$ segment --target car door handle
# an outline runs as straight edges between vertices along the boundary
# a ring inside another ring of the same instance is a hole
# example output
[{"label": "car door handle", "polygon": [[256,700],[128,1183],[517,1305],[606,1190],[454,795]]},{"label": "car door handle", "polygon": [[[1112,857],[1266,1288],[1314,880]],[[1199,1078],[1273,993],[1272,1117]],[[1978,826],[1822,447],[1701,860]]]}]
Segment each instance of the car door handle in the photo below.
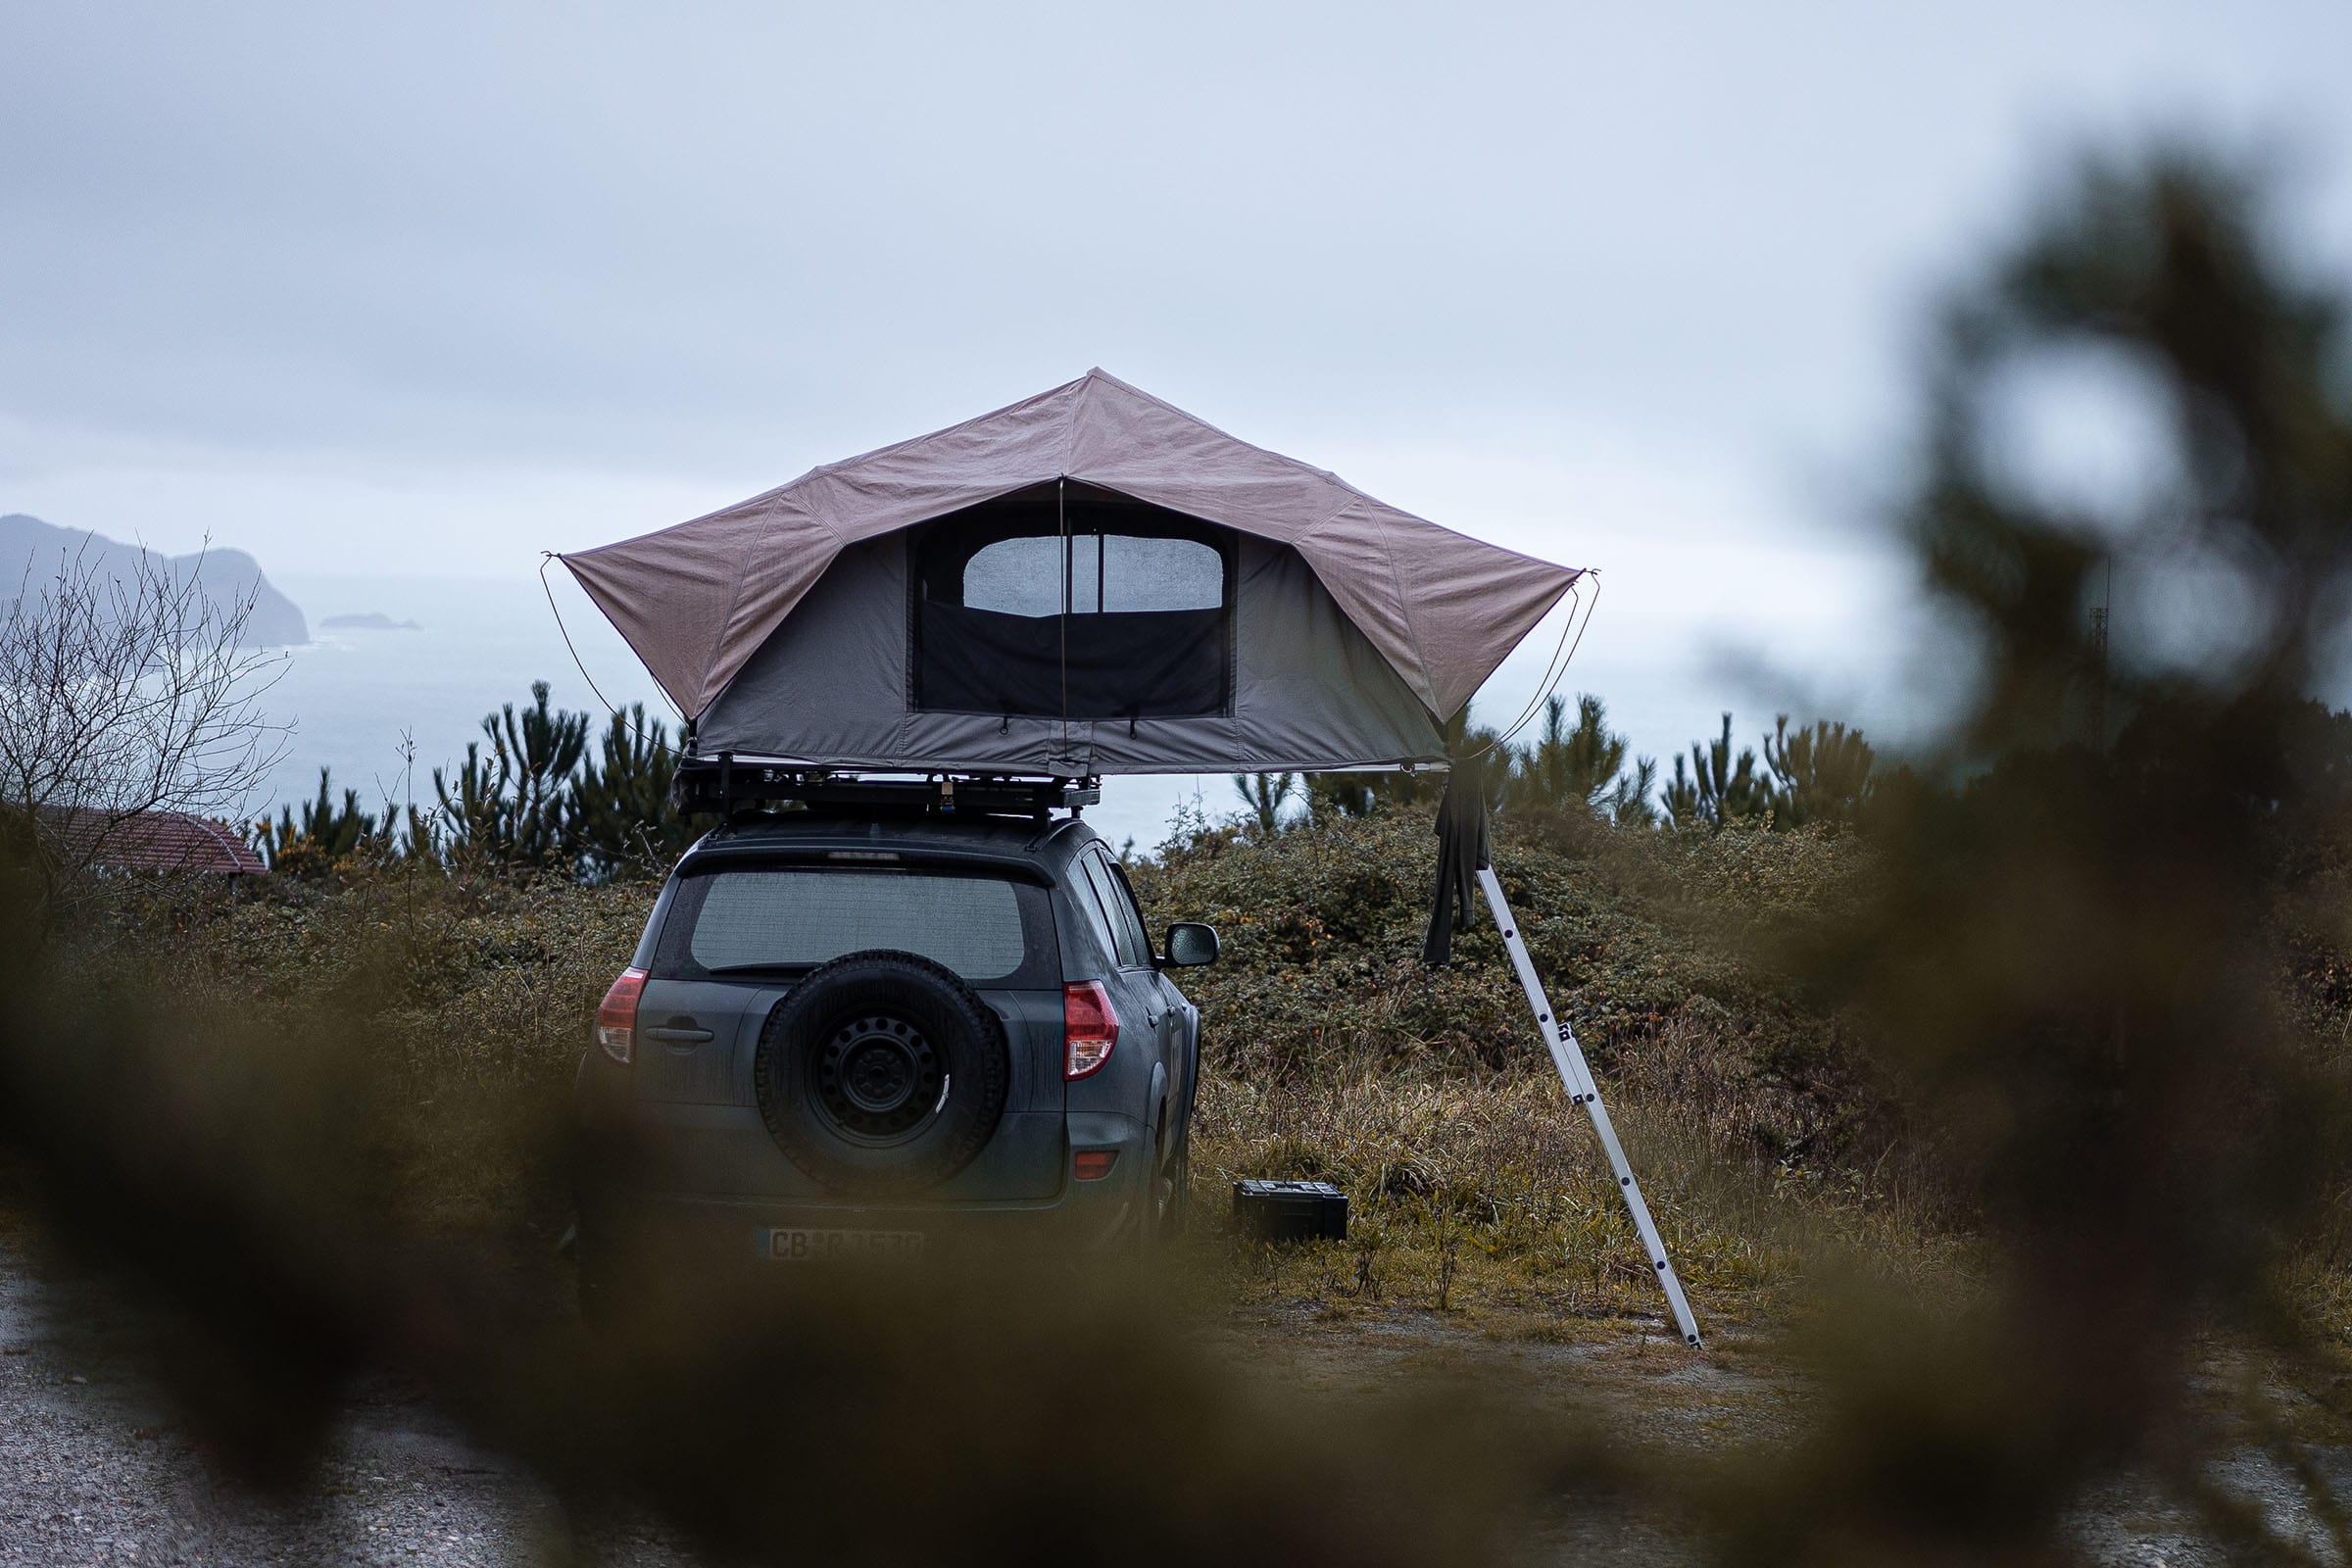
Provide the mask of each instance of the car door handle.
[{"label": "car door handle", "polygon": [[707,1042],[713,1038],[712,1032],[705,1028],[652,1027],[644,1031],[649,1039],[675,1044],[687,1044]]}]

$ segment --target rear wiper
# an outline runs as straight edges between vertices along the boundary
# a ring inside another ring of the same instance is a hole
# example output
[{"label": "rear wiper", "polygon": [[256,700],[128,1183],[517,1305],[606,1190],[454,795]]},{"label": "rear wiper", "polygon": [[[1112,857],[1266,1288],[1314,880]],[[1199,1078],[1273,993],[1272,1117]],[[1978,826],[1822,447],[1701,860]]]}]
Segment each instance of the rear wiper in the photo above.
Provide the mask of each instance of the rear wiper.
[{"label": "rear wiper", "polygon": [[706,966],[706,972],[712,975],[725,975],[752,973],[805,975],[812,965],[788,963],[738,963],[718,966]]}]

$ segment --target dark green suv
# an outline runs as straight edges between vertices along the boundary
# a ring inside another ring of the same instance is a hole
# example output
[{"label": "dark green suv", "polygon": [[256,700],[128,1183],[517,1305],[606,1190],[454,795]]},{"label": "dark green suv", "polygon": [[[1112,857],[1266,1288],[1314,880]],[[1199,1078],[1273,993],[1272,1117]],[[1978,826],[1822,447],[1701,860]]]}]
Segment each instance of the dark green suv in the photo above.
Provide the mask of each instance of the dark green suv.
[{"label": "dark green suv", "polygon": [[1148,1249],[1182,1225],[1187,1190],[1187,1148],[1200,1050],[1199,1015],[1166,971],[1215,960],[1217,936],[1207,925],[1177,924],[1155,945],[1115,857],[1084,822],[808,809],[740,820],[697,843],[666,881],[631,963],[606,996],[578,1078],[582,1287],[592,1304],[649,1249],[788,1269],[1045,1236],[1082,1247]]}]

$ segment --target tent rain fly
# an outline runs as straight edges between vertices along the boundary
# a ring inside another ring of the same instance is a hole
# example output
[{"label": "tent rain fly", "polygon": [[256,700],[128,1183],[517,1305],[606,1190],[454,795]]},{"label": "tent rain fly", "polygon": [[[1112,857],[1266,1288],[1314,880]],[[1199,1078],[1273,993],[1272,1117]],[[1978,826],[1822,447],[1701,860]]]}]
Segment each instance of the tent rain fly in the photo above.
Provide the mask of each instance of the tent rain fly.
[{"label": "tent rain fly", "polygon": [[809,472],[786,486],[666,530],[561,558],[692,722],[697,751],[838,768],[1004,771],[1054,775],[1370,768],[1442,764],[1438,729],[1582,574],[1455,533],[1379,502],[1323,471],[1242,442],[1097,369],[1076,381],[959,425]]}]

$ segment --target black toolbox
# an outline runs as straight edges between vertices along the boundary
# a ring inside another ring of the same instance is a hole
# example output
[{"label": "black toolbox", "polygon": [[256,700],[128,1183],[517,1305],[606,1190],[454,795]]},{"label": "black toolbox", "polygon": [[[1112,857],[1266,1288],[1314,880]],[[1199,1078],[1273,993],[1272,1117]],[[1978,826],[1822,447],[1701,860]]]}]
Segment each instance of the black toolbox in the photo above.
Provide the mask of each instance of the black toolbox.
[{"label": "black toolbox", "polygon": [[1240,1231],[1268,1241],[1346,1240],[1348,1199],[1344,1191],[1331,1183],[1294,1180],[1245,1180],[1234,1183],[1234,1211]]}]

